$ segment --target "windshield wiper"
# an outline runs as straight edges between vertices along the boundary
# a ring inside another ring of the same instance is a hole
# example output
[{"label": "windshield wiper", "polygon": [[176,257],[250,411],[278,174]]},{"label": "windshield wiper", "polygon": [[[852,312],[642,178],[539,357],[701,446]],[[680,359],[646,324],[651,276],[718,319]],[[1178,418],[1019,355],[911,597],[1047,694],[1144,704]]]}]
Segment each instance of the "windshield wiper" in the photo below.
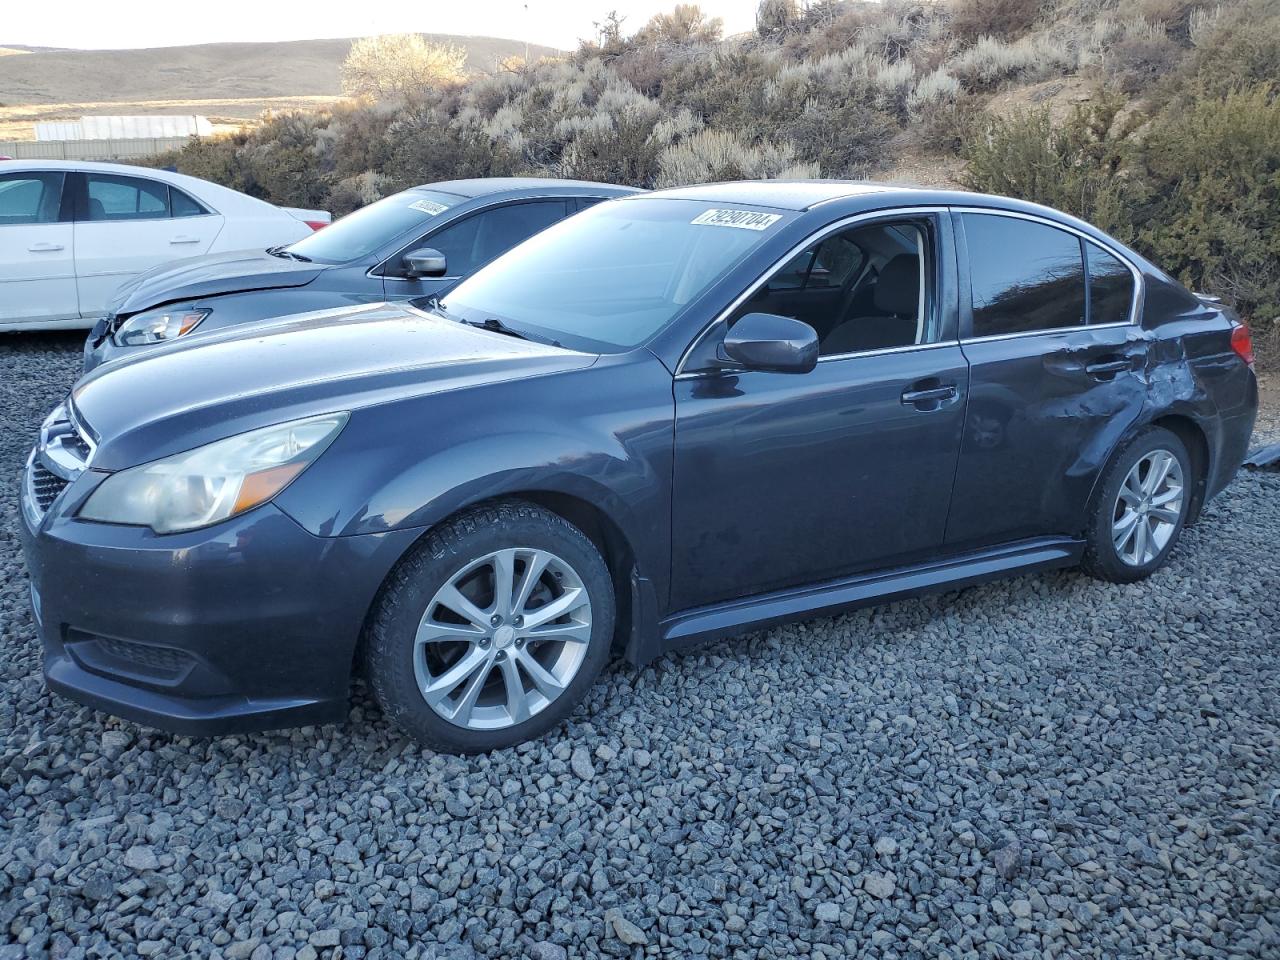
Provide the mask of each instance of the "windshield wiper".
[{"label": "windshield wiper", "polygon": [[531,340],[529,336],[507,325],[502,321],[493,317],[489,317],[481,321],[463,321],[472,326],[483,329],[522,339]]},{"label": "windshield wiper", "polygon": [[282,246],[274,246],[265,251],[270,255],[285,259],[293,259],[302,262],[313,262],[311,258],[286,249]]}]

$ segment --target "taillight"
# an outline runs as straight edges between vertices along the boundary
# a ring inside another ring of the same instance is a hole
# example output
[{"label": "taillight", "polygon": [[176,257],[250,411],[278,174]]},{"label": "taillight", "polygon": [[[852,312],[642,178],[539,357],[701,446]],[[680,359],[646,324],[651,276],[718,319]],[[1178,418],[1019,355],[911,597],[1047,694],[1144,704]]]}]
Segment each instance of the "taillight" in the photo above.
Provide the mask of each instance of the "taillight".
[{"label": "taillight", "polygon": [[1232,350],[1247,364],[1252,368],[1255,362],[1254,352],[1251,335],[1248,326],[1243,323],[1239,323],[1233,328],[1230,342]]},{"label": "taillight", "polygon": [[329,225],[328,222],[311,220],[306,220],[305,223],[315,231],[318,231]]}]

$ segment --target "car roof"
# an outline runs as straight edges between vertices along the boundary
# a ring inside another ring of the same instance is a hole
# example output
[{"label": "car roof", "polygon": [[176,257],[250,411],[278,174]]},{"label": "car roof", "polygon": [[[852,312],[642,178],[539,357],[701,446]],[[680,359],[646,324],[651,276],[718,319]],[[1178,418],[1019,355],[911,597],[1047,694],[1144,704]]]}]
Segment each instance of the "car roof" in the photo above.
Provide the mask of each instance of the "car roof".
[{"label": "car roof", "polygon": [[877,194],[900,189],[905,191],[911,188],[864,182],[825,180],[760,180],[703,184],[656,191],[649,196],[702,201],[766,206],[797,211],[806,210],[820,203],[850,197]]},{"label": "car roof", "polygon": [[1094,226],[1060,210],[1009,197],[961,190],[861,181],[819,180],[796,181],[766,180],[716,183],[660,190],[645,194],[646,197],[765,207],[802,213],[828,203],[840,203],[840,215],[900,207],[919,207],[923,206],[981,208],[1026,214],[1068,225],[1114,244],[1118,243]]},{"label": "car roof", "polygon": [[17,171],[18,172],[35,170],[97,172],[127,175],[157,176],[163,178],[178,175],[162,168],[146,167],[131,164],[81,160],[35,159],[4,160],[0,169],[0,173]]},{"label": "car roof", "polygon": [[637,188],[579,180],[531,177],[495,177],[452,180],[418,185],[412,189],[441,191],[468,198],[489,197],[505,193],[527,195],[551,194],[556,195],[622,196],[642,192]]}]

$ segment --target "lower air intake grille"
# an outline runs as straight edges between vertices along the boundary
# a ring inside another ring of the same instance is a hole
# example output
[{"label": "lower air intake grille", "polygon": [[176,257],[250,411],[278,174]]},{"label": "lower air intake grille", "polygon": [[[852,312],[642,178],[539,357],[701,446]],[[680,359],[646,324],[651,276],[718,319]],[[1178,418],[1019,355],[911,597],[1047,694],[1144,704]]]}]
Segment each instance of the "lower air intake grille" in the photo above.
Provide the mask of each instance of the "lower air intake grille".
[{"label": "lower air intake grille", "polygon": [[185,669],[191,662],[190,656],[181,651],[169,648],[98,636],[96,643],[105,652],[122,660],[129,661],[156,672],[175,674]]}]

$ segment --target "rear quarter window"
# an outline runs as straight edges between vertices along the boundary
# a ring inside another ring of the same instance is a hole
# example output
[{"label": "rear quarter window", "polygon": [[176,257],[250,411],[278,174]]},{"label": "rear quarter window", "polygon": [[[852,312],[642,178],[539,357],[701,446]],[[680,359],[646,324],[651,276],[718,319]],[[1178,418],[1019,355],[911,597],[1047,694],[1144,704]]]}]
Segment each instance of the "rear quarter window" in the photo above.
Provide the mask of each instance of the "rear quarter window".
[{"label": "rear quarter window", "polygon": [[1085,242],[1088,266],[1089,284],[1090,324],[1129,322],[1131,316],[1135,287],[1135,280],[1128,266],[1112,254],[1092,242]]}]

